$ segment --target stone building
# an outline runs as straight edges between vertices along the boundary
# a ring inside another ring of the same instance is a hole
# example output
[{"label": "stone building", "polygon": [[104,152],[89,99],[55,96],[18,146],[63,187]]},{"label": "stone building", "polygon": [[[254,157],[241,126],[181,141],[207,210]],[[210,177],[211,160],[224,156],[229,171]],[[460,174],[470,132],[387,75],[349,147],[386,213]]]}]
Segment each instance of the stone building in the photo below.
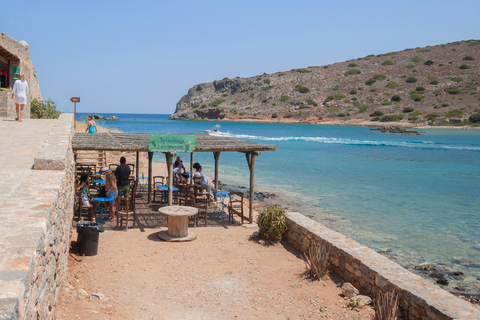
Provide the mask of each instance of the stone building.
[{"label": "stone building", "polygon": [[17,42],[6,34],[0,32],[0,117],[16,118],[16,114],[14,101],[11,97],[11,90],[15,81],[18,77],[19,73],[23,74],[29,85],[29,94],[27,97],[27,104],[24,113],[25,118],[30,118],[30,104],[33,97],[42,101],[42,97],[34,68],[30,56],[29,45],[24,41]]}]

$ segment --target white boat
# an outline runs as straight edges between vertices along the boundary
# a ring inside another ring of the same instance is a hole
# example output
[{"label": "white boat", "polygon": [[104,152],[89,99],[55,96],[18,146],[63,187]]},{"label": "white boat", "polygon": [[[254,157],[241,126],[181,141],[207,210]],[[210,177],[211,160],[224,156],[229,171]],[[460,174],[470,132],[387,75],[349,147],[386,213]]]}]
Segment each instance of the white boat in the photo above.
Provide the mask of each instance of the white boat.
[{"label": "white boat", "polygon": [[213,128],[209,130],[205,130],[203,131],[211,135],[227,136],[231,134],[228,132],[222,132],[218,129],[220,129],[220,125],[216,125],[212,127]]}]

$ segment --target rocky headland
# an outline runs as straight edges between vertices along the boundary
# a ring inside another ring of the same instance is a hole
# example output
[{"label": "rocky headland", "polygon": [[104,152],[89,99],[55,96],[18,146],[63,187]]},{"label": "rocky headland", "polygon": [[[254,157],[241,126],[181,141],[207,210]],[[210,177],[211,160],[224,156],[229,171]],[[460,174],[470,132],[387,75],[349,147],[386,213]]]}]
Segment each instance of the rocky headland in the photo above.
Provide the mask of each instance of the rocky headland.
[{"label": "rocky headland", "polygon": [[384,124],[412,127],[428,125],[468,125],[479,126],[476,122],[480,122],[480,88],[479,84],[480,64],[480,40],[470,40],[369,56],[324,66],[314,66],[246,78],[224,79],[217,81],[195,85],[178,101],[175,113],[169,118],[174,120],[251,121],[295,122],[378,126]]}]

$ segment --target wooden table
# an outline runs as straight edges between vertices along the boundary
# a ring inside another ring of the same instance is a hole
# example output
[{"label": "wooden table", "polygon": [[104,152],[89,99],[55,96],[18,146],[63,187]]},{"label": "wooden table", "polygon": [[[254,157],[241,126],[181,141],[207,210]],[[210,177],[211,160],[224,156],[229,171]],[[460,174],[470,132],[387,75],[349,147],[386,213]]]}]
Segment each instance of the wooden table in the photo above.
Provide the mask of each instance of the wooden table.
[{"label": "wooden table", "polygon": [[166,241],[188,241],[195,240],[197,237],[196,233],[188,230],[188,217],[194,215],[198,213],[198,209],[193,207],[185,206],[166,206],[158,209],[160,213],[164,214],[168,216],[168,230],[159,232],[158,235],[159,238]]}]

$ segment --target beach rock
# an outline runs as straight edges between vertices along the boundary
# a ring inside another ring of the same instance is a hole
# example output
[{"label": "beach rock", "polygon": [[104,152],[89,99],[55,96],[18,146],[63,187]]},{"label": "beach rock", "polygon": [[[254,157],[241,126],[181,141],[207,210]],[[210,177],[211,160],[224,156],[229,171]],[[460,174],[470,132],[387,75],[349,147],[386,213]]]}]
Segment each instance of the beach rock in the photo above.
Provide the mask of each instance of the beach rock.
[{"label": "beach rock", "polygon": [[430,272],[430,277],[437,278],[435,279],[440,279],[444,278],[444,275],[442,273],[438,272],[432,272],[431,274]]},{"label": "beach rock", "polygon": [[351,283],[347,282],[343,284],[342,288],[342,292],[345,297],[349,299],[354,297],[359,294],[359,292]]},{"label": "beach rock", "polygon": [[425,262],[415,266],[415,269],[419,270],[432,271],[433,269],[429,264]]},{"label": "beach rock", "polygon": [[358,306],[362,306],[371,305],[372,303],[372,299],[368,296],[363,295],[359,295],[356,297],[358,300]]},{"label": "beach rock", "polygon": [[104,117],[100,115],[95,114],[93,117],[95,118],[93,119],[104,119]]},{"label": "beach rock", "polygon": [[104,120],[111,121],[119,120],[118,117],[114,116],[112,116],[110,117],[104,118]]}]

